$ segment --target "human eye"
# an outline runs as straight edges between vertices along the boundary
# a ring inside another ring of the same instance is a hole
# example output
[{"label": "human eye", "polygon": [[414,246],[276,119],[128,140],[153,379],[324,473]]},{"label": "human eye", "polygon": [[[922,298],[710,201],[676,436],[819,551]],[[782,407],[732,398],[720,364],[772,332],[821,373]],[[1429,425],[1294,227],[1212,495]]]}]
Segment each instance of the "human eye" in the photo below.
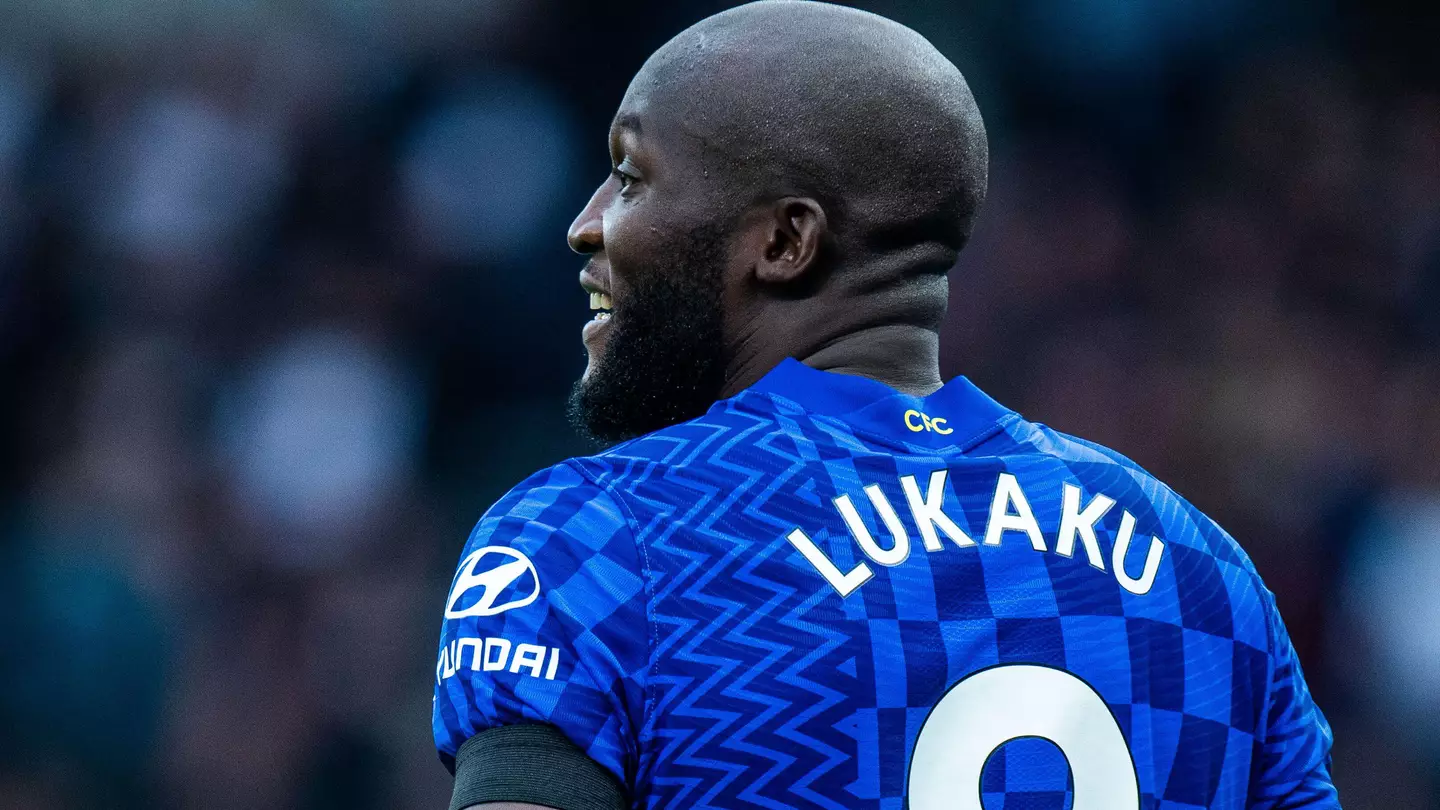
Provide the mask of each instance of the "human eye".
[{"label": "human eye", "polygon": [[611,168],[611,174],[619,181],[622,192],[628,190],[634,183],[638,182],[639,178],[634,172],[633,166],[627,158]]}]

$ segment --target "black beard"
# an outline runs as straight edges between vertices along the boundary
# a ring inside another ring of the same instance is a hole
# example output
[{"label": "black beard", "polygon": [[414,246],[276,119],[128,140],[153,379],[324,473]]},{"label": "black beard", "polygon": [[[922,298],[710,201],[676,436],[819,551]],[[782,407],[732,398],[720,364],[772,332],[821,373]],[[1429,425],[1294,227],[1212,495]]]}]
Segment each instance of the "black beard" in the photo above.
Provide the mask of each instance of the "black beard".
[{"label": "black beard", "polygon": [[572,424],[587,438],[606,445],[634,438],[702,415],[718,400],[723,389],[726,354],[723,342],[722,287],[723,247],[719,232],[703,229],[690,235],[671,261],[658,262],[640,273],[616,308],[605,345],[590,375],[575,384],[567,407]]}]

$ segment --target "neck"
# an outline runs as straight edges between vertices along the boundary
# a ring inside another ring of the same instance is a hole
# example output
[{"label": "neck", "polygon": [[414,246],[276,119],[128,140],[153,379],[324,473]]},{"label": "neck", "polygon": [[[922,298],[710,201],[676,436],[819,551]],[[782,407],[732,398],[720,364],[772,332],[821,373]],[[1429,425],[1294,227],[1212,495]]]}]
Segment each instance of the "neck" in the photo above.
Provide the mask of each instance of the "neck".
[{"label": "neck", "polygon": [[723,397],[733,396],[756,382],[786,357],[793,357],[818,370],[864,377],[883,383],[903,393],[923,397],[944,386],[939,369],[939,341],[936,331],[917,325],[889,323],[854,329],[822,341],[794,345],[790,350],[780,349],[746,352],[735,358],[727,371]]}]

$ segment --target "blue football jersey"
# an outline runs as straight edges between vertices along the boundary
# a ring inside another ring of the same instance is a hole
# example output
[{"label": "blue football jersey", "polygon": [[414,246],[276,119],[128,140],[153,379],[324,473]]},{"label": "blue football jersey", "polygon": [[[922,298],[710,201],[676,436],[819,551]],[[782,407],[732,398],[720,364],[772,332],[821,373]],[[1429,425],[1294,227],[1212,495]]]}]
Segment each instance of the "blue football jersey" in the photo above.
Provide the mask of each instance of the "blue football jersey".
[{"label": "blue football jersey", "polygon": [[433,729],[440,756],[449,763],[467,738],[498,725],[553,724],[619,780],[637,808],[869,808],[929,810],[1339,807],[1328,769],[1332,734],[1309,692],[1271,594],[1236,541],[1194,507],[1122,455],[1021,418],[960,377],[927,398],[908,397],[872,380],[817,371],[790,359],[740,395],[716,403],[704,416],[535,474],[496,503],[473,530],[446,600],[435,682]]}]

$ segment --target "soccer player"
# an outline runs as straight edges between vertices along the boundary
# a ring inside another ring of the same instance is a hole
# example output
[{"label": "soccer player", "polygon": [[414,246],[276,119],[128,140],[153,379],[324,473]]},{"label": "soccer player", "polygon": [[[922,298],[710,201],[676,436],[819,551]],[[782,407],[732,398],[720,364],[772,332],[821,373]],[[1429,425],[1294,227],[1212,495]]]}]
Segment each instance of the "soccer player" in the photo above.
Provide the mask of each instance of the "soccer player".
[{"label": "soccer player", "polygon": [[497,502],[473,529],[447,599],[435,677],[434,734],[442,759],[456,774],[452,808],[1008,808],[1335,808],[1328,725],[1312,701],[1272,596],[1237,543],[1194,507],[1120,454],[1023,419],[964,380],[939,378],[937,333],[947,304],[947,277],[986,193],[988,151],[982,120],[961,73],[916,32],[872,14],[815,2],[757,2],[717,14],[681,33],[649,58],[628,89],[609,132],[612,171],[571,227],[570,245],[590,258],[579,278],[598,314],[582,330],[590,362],[571,399],[574,418],[591,435],[620,444],[536,473]]}]

